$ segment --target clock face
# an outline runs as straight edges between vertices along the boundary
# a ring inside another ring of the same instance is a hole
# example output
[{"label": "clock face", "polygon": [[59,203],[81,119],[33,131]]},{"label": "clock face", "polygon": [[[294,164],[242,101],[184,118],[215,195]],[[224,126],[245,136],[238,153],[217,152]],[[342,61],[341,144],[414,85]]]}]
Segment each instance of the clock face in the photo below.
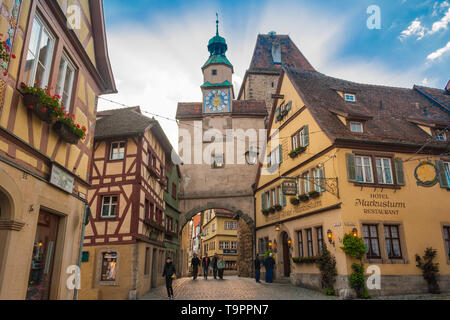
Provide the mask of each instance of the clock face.
[{"label": "clock face", "polygon": [[222,112],[226,110],[226,109],[229,105],[229,97],[227,93],[223,91],[219,90],[213,90],[206,95],[206,106],[209,112]]}]

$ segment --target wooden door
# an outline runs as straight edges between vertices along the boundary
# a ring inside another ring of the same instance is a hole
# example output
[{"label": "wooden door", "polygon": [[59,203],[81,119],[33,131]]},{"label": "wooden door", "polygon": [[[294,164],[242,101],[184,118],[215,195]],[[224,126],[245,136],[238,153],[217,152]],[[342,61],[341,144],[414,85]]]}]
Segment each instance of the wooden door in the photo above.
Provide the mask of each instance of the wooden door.
[{"label": "wooden door", "polygon": [[57,216],[42,211],[39,213],[38,222],[33,251],[27,294],[27,300],[49,300],[50,295],[52,272],[53,272],[55,252],[56,247],[59,219]]},{"label": "wooden door", "polygon": [[284,272],[284,276],[286,277],[290,277],[290,263],[289,252],[288,235],[287,233],[283,233],[283,258]]}]

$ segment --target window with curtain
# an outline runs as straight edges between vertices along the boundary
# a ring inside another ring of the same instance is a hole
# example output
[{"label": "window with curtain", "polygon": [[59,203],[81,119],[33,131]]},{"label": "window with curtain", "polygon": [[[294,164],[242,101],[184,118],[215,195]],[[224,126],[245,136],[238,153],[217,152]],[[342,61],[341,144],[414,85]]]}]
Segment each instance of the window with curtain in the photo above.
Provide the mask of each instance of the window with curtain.
[{"label": "window with curtain", "polygon": [[66,54],[67,53],[63,53],[60,64],[57,83],[56,88],[56,94],[61,95],[61,101],[62,105],[66,107],[67,110],[69,110],[71,104],[71,100],[74,81],[75,75],[76,70],[74,64],[70,60]]},{"label": "window with curtain", "polygon": [[385,237],[387,254],[389,258],[394,259],[398,259],[402,258],[401,244],[400,243],[399,229],[397,225],[385,225],[384,228]]},{"label": "window with curtain", "polygon": [[380,250],[379,245],[379,239],[378,234],[377,225],[363,225],[363,239],[365,243],[367,250],[367,258],[381,258]]}]

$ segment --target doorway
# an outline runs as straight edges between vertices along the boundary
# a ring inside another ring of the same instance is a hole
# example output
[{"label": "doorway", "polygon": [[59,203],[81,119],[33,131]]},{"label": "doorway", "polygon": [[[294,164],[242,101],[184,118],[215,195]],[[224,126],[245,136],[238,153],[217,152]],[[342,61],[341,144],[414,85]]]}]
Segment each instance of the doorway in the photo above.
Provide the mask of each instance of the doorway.
[{"label": "doorway", "polygon": [[283,252],[283,256],[284,276],[286,277],[290,277],[291,270],[290,269],[290,258],[289,249],[290,251],[289,244],[289,237],[287,233],[285,232],[284,231],[282,235]]},{"label": "doorway", "polygon": [[56,247],[59,221],[59,217],[40,210],[31,262],[31,266],[26,299],[29,300],[49,300],[50,295],[51,281],[54,264],[55,251]]},{"label": "doorway", "polygon": [[157,249],[153,249],[152,258],[152,262],[151,281],[151,288],[156,288],[157,286],[157,275],[158,277],[157,270],[157,263],[158,259],[157,254]]}]

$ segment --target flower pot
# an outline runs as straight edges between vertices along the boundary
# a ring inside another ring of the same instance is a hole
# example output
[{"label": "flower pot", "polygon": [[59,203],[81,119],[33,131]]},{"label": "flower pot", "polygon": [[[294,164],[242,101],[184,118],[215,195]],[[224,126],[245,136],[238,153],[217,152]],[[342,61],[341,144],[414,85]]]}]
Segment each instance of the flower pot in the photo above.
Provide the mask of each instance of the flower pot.
[{"label": "flower pot", "polygon": [[300,195],[299,198],[300,201],[305,202],[309,200],[309,196],[307,195]]},{"label": "flower pot", "polygon": [[277,205],[274,207],[276,211],[280,211],[284,208],[280,205]]},{"label": "flower pot", "polygon": [[291,200],[291,204],[296,205],[298,205],[300,202],[301,201],[297,198],[292,198]]},{"label": "flower pot", "polygon": [[[48,123],[51,125],[55,123],[55,120],[50,109],[43,111],[44,106],[41,102],[40,104],[39,98],[35,95],[30,93],[24,93],[23,95],[23,99],[24,105],[28,108],[32,110],[32,111],[39,119]],[[29,107],[32,106],[32,108]]]},{"label": "flower pot", "polygon": [[276,211],[274,207],[273,207],[269,209],[268,209],[270,213],[275,213],[275,211]]},{"label": "flower pot", "polygon": [[320,195],[320,193],[316,191],[314,192],[309,193],[309,197],[312,198],[318,198]]},{"label": "flower pot", "polygon": [[53,127],[56,133],[60,136],[62,140],[70,144],[78,144],[78,142],[80,138],[75,134],[72,131],[68,126],[63,123],[59,122],[56,122]]}]

